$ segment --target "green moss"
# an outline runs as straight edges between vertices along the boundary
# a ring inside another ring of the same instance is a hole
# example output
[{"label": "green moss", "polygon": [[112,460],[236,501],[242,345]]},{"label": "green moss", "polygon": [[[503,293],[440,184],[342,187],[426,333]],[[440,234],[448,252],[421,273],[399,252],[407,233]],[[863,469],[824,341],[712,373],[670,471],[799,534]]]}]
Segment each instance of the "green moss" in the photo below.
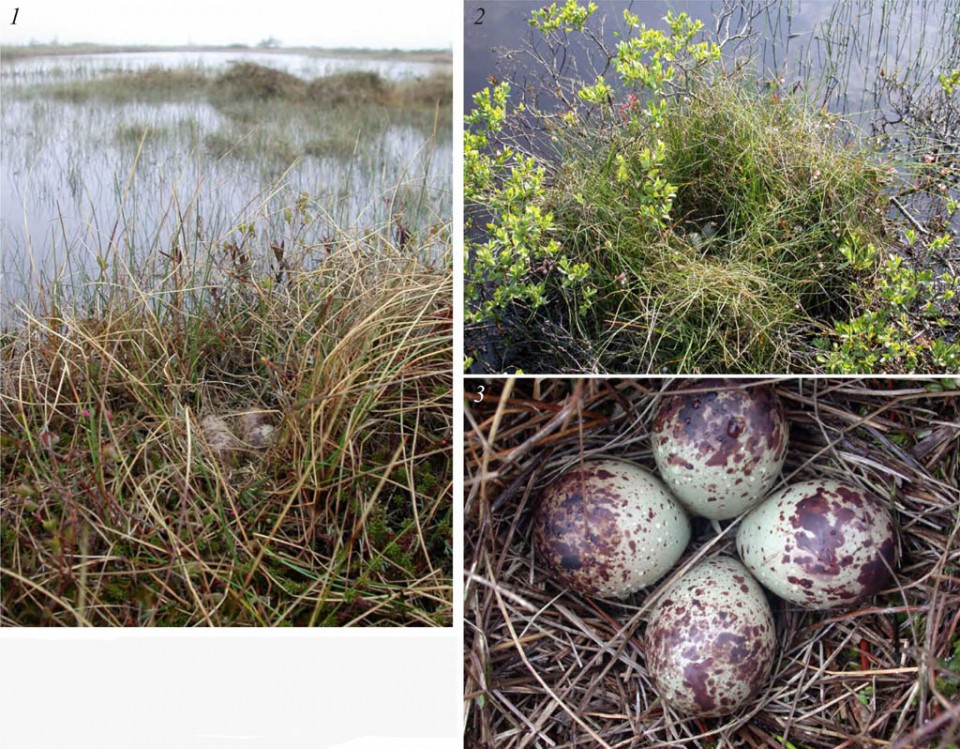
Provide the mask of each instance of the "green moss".
[{"label": "green moss", "polygon": [[120,604],[128,602],[130,597],[127,585],[116,582],[109,582],[104,585],[101,592],[104,599],[107,603]]},{"label": "green moss", "polygon": [[393,532],[390,526],[387,518],[386,511],[380,504],[376,504],[372,509],[367,517],[366,527],[366,531],[371,541],[375,548],[379,548],[391,542],[393,536]]}]

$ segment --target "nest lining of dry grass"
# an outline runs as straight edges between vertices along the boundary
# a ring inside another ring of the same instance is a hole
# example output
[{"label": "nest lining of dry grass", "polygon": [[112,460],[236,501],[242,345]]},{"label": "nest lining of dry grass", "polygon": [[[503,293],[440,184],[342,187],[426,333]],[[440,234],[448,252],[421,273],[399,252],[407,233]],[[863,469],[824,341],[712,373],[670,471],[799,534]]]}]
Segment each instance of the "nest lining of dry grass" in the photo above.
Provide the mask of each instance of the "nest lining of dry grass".
[{"label": "nest lining of dry grass", "polygon": [[464,552],[465,744],[486,747],[637,747],[641,746],[752,747],[949,746],[960,732],[960,537],[960,389],[943,389],[944,380],[820,379],[773,379],[791,422],[790,448],[781,481],[790,483],[814,477],[844,478],[890,500],[899,528],[899,561],[895,581],[868,603],[849,611],[806,611],[770,596],[777,624],[778,652],[771,677],[759,695],[732,716],[689,720],[661,703],[646,673],[642,644],[644,613],[658,593],[701,557],[722,552],[733,554],[737,521],[723,521],[719,537],[707,520],[694,520],[694,539],[682,560],[666,579],[622,602],[592,600],[559,588],[542,574],[529,542],[529,521],[542,487],[580,457],[617,456],[653,468],[648,432],[660,392],[665,387],[695,388],[695,382],[665,379],[489,380],[478,404],[474,380],[466,388]]}]

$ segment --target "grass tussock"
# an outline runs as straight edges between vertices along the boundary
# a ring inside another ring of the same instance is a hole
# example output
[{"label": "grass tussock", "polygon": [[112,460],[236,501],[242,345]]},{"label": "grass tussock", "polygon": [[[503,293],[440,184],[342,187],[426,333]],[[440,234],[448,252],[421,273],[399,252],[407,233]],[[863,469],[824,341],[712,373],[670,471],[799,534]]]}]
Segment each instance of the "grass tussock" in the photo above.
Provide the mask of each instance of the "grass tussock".
[{"label": "grass tussock", "polygon": [[425,77],[404,79],[394,82],[388,82],[375,72],[367,71],[346,71],[314,79],[308,86],[307,95],[310,100],[322,106],[334,106],[375,104],[394,109],[410,109],[426,107],[448,107],[452,105],[453,87],[452,77],[449,73],[436,71]]},{"label": "grass tussock", "polygon": [[358,104],[386,104],[388,85],[379,74],[369,71],[356,70],[334,73],[311,81],[306,92],[310,100],[321,106],[328,107],[335,107],[353,103]]},{"label": "grass tussock", "polygon": [[235,64],[212,80],[212,92],[216,100],[238,100],[262,102],[274,99],[302,98],[307,87],[304,81],[298,77],[287,72],[253,63],[243,62]]},{"label": "grass tussock", "polygon": [[696,520],[692,544],[673,574],[622,602],[591,600],[553,585],[543,574],[529,542],[530,519],[542,487],[579,458],[604,455],[625,458],[654,469],[649,442],[651,423],[661,390],[672,384],[664,379],[604,380],[517,379],[471,382],[468,394],[481,382],[486,386],[483,400],[468,396],[465,420],[464,592],[465,746],[510,748],[524,746],[661,747],[782,746],[814,749],[852,746],[947,747],[960,730],[960,630],[960,380],[948,379],[836,379],[775,380],[792,426],[784,483],[828,476],[861,485],[890,503],[899,531],[899,561],[894,580],[871,601],[850,611],[809,612],[774,599],[778,652],[771,677],[751,703],[724,718],[690,719],[660,701],[647,673],[642,642],[648,605],[688,562],[721,552],[733,554],[738,521],[723,521],[718,529]]},{"label": "grass tussock", "polygon": [[118,256],[85,303],[71,306],[47,292],[40,312],[3,336],[0,348],[2,622],[9,625],[449,625],[452,617],[451,396],[451,277],[448,257],[425,262],[408,234],[395,245],[391,227],[385,232],[343,233],[316,247],[258,249],[250,229],[211,245],[204,261],[190,260],[175,248],[155,258],[151,275],[128,269]]},{"label": "grass tussock", "polygon": [[[767,373],[771,372],[876,373],[955,372],[960,359],[956,341],[957,255],[956,230],[956,62],[941,44],[939,61],[918,57],[905,69],[876,61],[866,81],[847,79],[820,59],[772,73],[758,62],[769,50],[758,25],[763,9],[732,35],[724,12],[708,23],[668,10],[660,27],[645,25],[629,8],[620,13],[573,1],[530,12],[533,39],[521,49],[504,53],[510,73],[475,92],[464,135],[465,255],[465,366],[474,373],[523,372]],[[847,22],[834,45],[843,59],[861,53],[842,39],[863,32]],[[826,107],[858,110],[845,121]],[[890,26],[888,14],[876,20],[883,36]],[[859,96],[874,103],[862,111]]]},{"label": "grass tussock", "polygon": [[130,71],[67,83],[56,83],[30,89],[34,93],[49,96],[54,99],[76,103],[94,100],[116,104],[129,101],[168,102],[195,101],[204,99],[207,95],[209,84],[209,75],[199,67],[167,68],[153,65],[142,70]]},{"label": "grass tussock", "polygon": [[[560,166],[544,200],[544,210],[552,212],[564,255],[576,263],[589,263],[598,301],[587,315],[574,315],[579,335],[601,350],[606,370],[730,371],[745,372],[784,371],[799,364],[798,354],[805,351],[811,367],[814,353],[808,341],[811,330],[851,311],[850,286],[855,277],[842,252],[845,245],[875,241],[881,232],[881,192],[884,176],[877,162],[848,145],[837,120],[805,109],[769,92],[749,90],[738,82],[720,79],[670,108],[661,127],[653,130],[630,126],[587,132],[593,143],[577,137],[560,143]],[[668,224],[661,228],[640,211],[648,181],[642,165],[660,141],[665,151],[658,175],[676,189]],[[654,331],[654,336],[632,334],[637,329]]]},{"label": "grass tussock", "polygon": [[398,82],[391,88],[391,96],[395,106],[405,107],[438,106],[442,108],[452,106],[453,96],[453,82],[451,74],[441,71],[436,71],[423,78],[407,79]]},{"label": "grass tussock", "polygon": [[101,77],[31,87],[26,89],[26,95],[43,95],[74,102],[95,100],[115,103],[125,101],[172,102],[207,100],[219,108],[228,110],[239,105],[288,105],[314,109],[356,110],[371,107],[386,110],[397,110],[449,108],[452,104],[452,75],[450,71],[436,71],[424,77],[390,80],[373,71],[346,70],[319,77],[309,81],[276,68],[249,62],[240,62],[217,74],[198,67],[167,68],[158,66],[135,71],[124,71]]}]

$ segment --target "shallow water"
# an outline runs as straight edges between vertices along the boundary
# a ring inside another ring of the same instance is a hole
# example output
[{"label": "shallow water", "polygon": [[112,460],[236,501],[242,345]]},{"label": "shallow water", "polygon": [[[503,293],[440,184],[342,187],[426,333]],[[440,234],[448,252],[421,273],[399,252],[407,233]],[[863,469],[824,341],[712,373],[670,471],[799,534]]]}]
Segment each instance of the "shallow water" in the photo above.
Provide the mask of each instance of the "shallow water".
[{"label": "shallow water", "polygon": [[[664,28],[663,18],[669,9],[705,21],[704,35],[713,41],[746,27],[751,35],[728,49],[729,59],[755,58],[761,78],[782,77],[788,91],[796,85],[810,88],[810,100],[836,113],[858,115],[885,104],[876,95],[881,70],[910,76],[918,85],[934,83],[935,74],[960,65],[960,4],[955,0],[880,0],[789,0],[729,2],[702,0],[668,2],[614,2],[599,0],[594,18],[604,17],[604,38],[612,50],[625,28],[621,14],[626,7],[650,28]],[[472,0],[465,2],[465,112],[471,108],[472,95],[487,85],[489,77],[534,82],[534,68],[526,51],[533,45],[543,51],[538,35],[528,24],[531,10],[544,4],[525,0],[506,0],[494,3]],[[589,73],[602,68],[606,61],[573,46],[575,53],[559,61],[571,75],[576,69],[590,81]],[[718,30],[717,17],[725,19]]]},{"label": "shallow water", "polygon": [[[300,238],[315,243],[341,228],[384,225],[392,212],[402,212],[407,224],[430,223],[450,216],[452,145],[448,137],[434,144],[427,129],[399,123],[384,124],[372,132],[362,123],[346,127],[350,148],[323,148],[330,122],[285,122],[266,111],[259,122],[235,121],[207,102],[111,104],[92,100],[76,103],[41,96],[16,97],[19,86],[63,82],[64,75],[83,78],[167,62],[215,67],[237,60],[237,56],[223,53],[154,53],[129,55],[99,55],[32,59],[3,66],[4,104],[1,123],[3,158],[0,170],[0,228],[3,311],[26,298],[41,279],[52,279],[69,255],[74,271],[96,272],[98,261],[119,247],[135,256],[138,248],[170,247],[189,225],[198,243],[222,240],[241,223],[257,223],[258,237],[265,249],[292,233],[284,212],[305,191],[319,217]],[[311,78],[347,65],[395,78],[429,73],[432,64],[342,60],[265,53],[244,58],[283,64],[288,70]]]}]

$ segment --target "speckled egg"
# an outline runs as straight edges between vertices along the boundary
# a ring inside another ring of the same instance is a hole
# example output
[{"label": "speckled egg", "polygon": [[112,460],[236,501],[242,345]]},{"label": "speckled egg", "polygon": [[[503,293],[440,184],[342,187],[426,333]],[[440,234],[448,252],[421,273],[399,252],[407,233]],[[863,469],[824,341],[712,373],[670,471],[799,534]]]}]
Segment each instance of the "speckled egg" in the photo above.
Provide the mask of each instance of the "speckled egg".
[{"label": "speckled egg", "polygon": [[896,530],[890,513],[879,499],[860,488],[829,479],[819,479],[794,484],[772,495],[743,519],[737,535],[737,548],[743,562],[763,585],[782,598],[808,608],[825,609],[854,605],[875,594],[884,586],[894,565]]},{"label": "speckled egg", "polygon": [[559,583],[587,595],[622,598],[661,578],[683,554],[690,537],[690,524],[685,511],[656,477],[644,468],[624,461],[602,459],[587,461],[566,471],[543,491],[533,522],[532,535],[539,563]]},{"label": "speckled egg", "polygon": [[734,712],[757,694],[769,677],[775,653],[775,627],[772,613],[763,590],[738,560],[724,556],[715,556],[702,561],[667,589],[651,610],[645,637],[645,649],[647,670],[658,693],[665,702],[686,716],[718,716]]},{"label": "speckled egg", "polygon": [[744,381],[707,380],[684,384],[681,391],[665,395],[654,418],[651,448],[661,477],[673,493],[692,514],[714,519],[732,518],[758,504],[774,485],[785,461],[788,438],[788,428],[782,404],[770,386],[748,387]]}]

